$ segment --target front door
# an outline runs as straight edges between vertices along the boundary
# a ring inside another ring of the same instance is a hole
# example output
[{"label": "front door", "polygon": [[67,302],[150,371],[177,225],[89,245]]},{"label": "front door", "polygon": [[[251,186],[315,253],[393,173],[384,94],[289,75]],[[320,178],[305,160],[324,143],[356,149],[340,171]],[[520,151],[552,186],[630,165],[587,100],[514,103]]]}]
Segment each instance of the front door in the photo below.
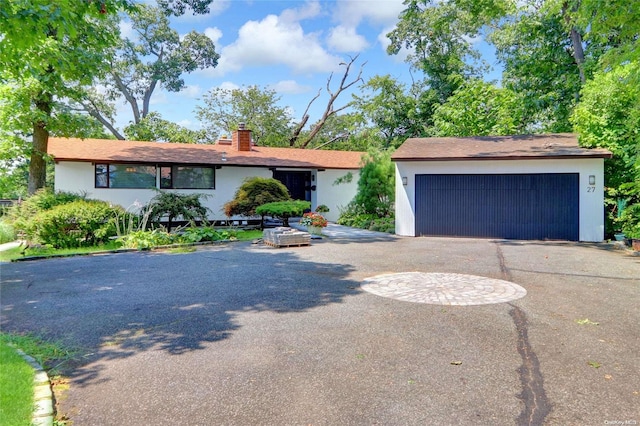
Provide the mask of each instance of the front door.
[{"label": "front door", "polygon": [[307,171],[287,171],[277,170],[272,173],[274,173],[273,177],[283,183],[288,189],[293,200],[300,200],[311,201],[311,172]]}]

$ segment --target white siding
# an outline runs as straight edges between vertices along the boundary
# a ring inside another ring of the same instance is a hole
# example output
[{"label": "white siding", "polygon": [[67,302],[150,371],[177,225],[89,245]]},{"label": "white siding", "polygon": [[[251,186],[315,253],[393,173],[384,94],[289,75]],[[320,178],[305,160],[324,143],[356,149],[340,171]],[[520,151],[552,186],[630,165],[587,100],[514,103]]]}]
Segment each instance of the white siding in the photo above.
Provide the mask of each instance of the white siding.
[{"label": "white siding", "polygon": [[[155,196],[156,191],[148,189],[110,188],[95,188],[94,167],[90,162],[77,162],[61,161],[55,164],[55,191],[81,192],[86,193],[88,197],[103,200],[128,208],[137,203],[146,204]],[[265,167],[223,167],[216,170],[216,190],[168,190],[180,193],[189,193],[194,192],[208,195],[202,204],[211,210],[209,219],[224,220],[223,205],[233,198],[236,191],[246,178],[257,176],[268,178],[273,176],[272,171]],[[351,170],[355,178],[350,184],[333,185],[334,181],[350,171],[330,170],[319,172],[313,170],[317,190],[312,192],[312,207],[314,208],[319,204],[325,204],[332,210],[327,214],[328,220],[335,221],[339,215],[339,207],[347,204],[355,195],[357,187],[358,170]]]},{"label": "white siding", "polygon": [[[316,182],[317,190],[312,193],[312,208],[315,209],[318,205],[323,204],[330,208],[330,212],[322,214],[330,221],[335,222],[339,218],[341,209],[345,207],[355,197],[357,190],[357,184],[359,177],[359,170],[346,170],[328,169],[324,171],[316,172]],[[336,180],[348,174],[352,174],[352,182],[335,185]]]},{"label": "white siding", "polygon": [[[415,175],[420,174],[502,174],[553,173],[578,173],[580,191],[579,222],[579,240],[597,242],[604,240],[604,160],[599,158],[591,159],[569,159],[547,160],[543,159],[529,160],[463,161],[432,161],[396,162],[396,234],[406,236],[415,236]],[[589,175],[595,176],[596,183],[593,189],[589,184]],[[407,181],[406,187],[402,182],[403,176]]]}]

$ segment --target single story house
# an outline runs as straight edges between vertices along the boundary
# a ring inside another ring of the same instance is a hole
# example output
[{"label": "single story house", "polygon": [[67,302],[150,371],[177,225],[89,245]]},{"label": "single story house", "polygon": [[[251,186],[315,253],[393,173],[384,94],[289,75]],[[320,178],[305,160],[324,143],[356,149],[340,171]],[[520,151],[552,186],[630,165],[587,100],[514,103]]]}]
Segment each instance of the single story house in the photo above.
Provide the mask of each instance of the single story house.
[{"label": "single story house", "polygon": [[[108,201],[129,208],[136,203],[146,204],[156,193],[155,189],[188,193],[200,193],[210,196],[202,202],[211,212],[210,220],[227,220],[221,207],[233,198],[236,191],[246,178],[258,176],[278,179],[289,189],[292,198],[310,201],[313,210],[322,203],[331,209],[325,216],[332,221],[338,220],[340,208],[347,205],[356,195],[362,152],[263,147],[252,144],[251,132],[242,126],[228,139],[220,139],[216,144],[206,145],[67,138],[49,138],[48,151],[55,161],[55,191],[84,192],[91,198]],[[336,180],[349,173],[354,177],[350,182],[336,184]]]},{"label": "single story house", "polygon": [[406,236],[454,236],[536,240],[603,241],[604,234],[604,159],[613,155],[605,149],[588,149],[580,147],[574,134],[548,134],[515,136],[477,137],[410,138],[392,154],[396,172],[396,234]]}]

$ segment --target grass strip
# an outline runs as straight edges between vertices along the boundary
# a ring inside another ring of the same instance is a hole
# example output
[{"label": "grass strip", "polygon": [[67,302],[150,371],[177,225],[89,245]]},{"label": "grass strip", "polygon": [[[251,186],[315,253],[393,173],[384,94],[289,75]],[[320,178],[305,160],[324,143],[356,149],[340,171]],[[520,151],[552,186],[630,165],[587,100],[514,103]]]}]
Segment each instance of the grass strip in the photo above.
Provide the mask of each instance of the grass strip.
[{"label": "grass strip", "polygon": [[34,372],[30,365],[18,354],[15,348],[9,345],[6,341],[0,340],[0,424],[5,425],[27,426],[31,425],[34,406]]},{"label": "grass strip", "polygon": [[[35,359],[47,372],[50,377],[59,375],[57,368],[66,362],[73,359],[76,355],[77,351],[70,349],[61,343],[48,341],[36,336],[28,334],[24,335],[8,333],[0,333],[0,425],[31,425],[34,406],[34,372],[31,366],[17,353],[16,347]],[[54,424],[64,424],[64,422],[54,421]]]},{"label": "grass strip", "polygon": [[[122,248],[121,244],[117,242],[110,242],[110,243],[98,246],[76,248],[70,249],[56,249],[48,247],[27,248],[25,251],[24,247],[18,247],[0,252],[0,262],[8,262],[26,257],[41,256],[70,256],[95,253],[105,251],[117,250]],[[248,230],[244,231],[237,231],[235,241],[248,241],[263,237],[263,233],[259,230]]]}]

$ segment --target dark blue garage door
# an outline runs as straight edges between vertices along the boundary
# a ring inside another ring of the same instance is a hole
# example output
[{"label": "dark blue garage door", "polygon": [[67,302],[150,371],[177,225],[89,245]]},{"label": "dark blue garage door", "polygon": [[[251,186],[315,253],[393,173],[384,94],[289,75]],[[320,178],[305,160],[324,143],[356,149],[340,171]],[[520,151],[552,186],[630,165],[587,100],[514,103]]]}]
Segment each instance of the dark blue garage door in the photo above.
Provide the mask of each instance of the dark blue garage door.
[{"label": "dark blue garage door", "polygon": [[579,174],[500,174],[478,175],[416,175],[416,235],[482,237],[531,240],[557,239],[562,240],[579,240]]}]

